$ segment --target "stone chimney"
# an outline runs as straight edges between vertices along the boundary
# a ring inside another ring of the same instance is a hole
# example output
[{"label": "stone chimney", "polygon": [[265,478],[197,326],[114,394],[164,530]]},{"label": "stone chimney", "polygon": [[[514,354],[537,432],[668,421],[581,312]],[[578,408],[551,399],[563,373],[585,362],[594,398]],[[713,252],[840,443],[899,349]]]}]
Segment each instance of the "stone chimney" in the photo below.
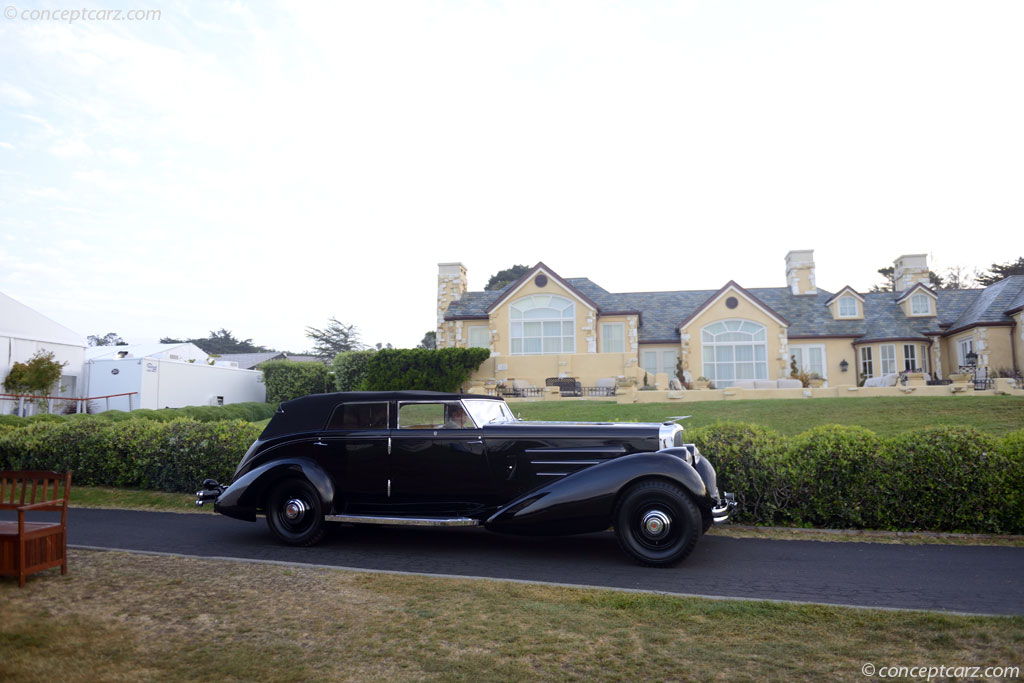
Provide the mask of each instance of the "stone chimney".
[{"label": "stone chimney", "polygon": [[437,323],[436,338],[437,348],[444,348],[456,345],[456,334],[454,322],[445,322],[444,316],[450,304],[459,300],[467,289],[467,272],[465,266],[457,261],[452,263],[439,263],[437,299]]},{"label": "stone chimney", "polygon": [[895,292],[902,292],[912,287],[915,283],[920,282],[927,286],[931,286],[926,254],[912,254],[898,257],[894,262],[894,286]]},{"label": "stone chimney", "polygon": [[815,268],[813,258],[813,250],[793,250],[786,255],[786,273],[787,283],[793,295],[813,295],[817,294],[815,279]]}]

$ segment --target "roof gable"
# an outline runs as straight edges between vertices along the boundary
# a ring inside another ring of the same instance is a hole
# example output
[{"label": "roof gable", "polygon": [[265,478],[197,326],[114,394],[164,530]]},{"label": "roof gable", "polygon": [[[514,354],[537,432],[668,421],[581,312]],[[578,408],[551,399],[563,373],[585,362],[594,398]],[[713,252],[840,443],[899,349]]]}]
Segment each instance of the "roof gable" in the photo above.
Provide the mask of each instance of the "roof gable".
[{"label": "roof gable", "polygon": [[596,311],[600,310],[597,304],[569,282],[561,277],[542,262],[538,262],[535,266],[504,290],[499,297],[492,302],[485,310],[488,314],[508,300],[539,274],[543,274],[557,283],[568,293],[589,308]]},{"label": "roof gable", "polygon": [[922,283],[918,282],[908,289],[903,292],[896,300],[897,303],[901,303],[913,294],[919,291],[921,291],[931,296],[933,300],[937,300],[938,297],[935,291]]},{"label": "roof gable", "polygon": [[755,296],[743,288],[734,281],[730,281],[710,297],[692,313],[676,326],[677,331],[683,328],[731,291],[741,296],[783,327],[789,327],[789,321],[783,317]]},{"label": "roof gable", "polygon": [[842,288],[834,295],[825,302],[825,306],[829,305],[840,298],[844,294],[850,294],[860,301],[863,304],[865,300],[864,297],[851,287],[847,285]]}]

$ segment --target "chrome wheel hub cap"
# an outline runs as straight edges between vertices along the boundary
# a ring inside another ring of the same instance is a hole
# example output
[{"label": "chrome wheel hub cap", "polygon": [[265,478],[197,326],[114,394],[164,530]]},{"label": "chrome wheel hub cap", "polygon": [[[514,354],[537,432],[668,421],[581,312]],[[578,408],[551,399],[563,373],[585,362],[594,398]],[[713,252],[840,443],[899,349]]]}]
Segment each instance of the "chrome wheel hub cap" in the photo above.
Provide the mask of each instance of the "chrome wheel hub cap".
[{"label": "chrome wheel hub cap", "polygon": [[644,515],[642,522],[642,530],[649,538],[659,538],[665,536],[668,532],[671,524],[671,520],[667,514],[659,510],[651,510]]},{"label": "chrome wheel hub cap", "polygon": [[308,510],[306,503],[302,500],[298,499],[290,499],[285,503],[284,510],[284,514],[287,519],[292,522],[296,522],[302,518]]}]

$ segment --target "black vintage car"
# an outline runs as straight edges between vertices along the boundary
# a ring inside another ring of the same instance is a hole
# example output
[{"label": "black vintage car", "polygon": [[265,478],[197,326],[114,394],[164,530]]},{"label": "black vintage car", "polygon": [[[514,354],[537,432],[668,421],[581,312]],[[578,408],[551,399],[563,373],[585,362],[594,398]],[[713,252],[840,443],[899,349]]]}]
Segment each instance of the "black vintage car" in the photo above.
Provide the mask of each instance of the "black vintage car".
[{"label": "black vintage car", "polygon": [[213,500],[215,512],[253,522],[263,513],[273,533],[284,543],[309,546],[322,538],[326,522],[402,525],[480,525],[491,531],[519,534],[554,535],[593,532],[614,527],[621,549],[641,564],[669,567],[686,557],[713,523],[727,521],[735,505],[732,494],[718,492],[714,467],[692,444],[685,444],[679,424],[531,422],[517,420],[502,398],[405,390],[401,392],[361,392],[312,395],[282,403],[272,420],[241,460],[229,486],[207,479],[197,494],[197,506]]}]

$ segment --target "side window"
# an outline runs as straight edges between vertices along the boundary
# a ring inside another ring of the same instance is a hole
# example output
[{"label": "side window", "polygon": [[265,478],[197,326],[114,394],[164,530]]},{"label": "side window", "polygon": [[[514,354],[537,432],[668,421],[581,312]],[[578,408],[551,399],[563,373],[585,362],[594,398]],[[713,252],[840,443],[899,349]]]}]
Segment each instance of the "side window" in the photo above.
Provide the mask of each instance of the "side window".
[{"label": "side window", "polygon": [[401,403],[399,407],[399,429],[471,429],[475,427],[472,419],[468,416],[460,403],[454,402],[422,403]]},{"label": "side window", "polygon": [[328,424],[328,430],[388,429],[388,402],[376,402],[374,403],[347,403],[337,406]]}]

